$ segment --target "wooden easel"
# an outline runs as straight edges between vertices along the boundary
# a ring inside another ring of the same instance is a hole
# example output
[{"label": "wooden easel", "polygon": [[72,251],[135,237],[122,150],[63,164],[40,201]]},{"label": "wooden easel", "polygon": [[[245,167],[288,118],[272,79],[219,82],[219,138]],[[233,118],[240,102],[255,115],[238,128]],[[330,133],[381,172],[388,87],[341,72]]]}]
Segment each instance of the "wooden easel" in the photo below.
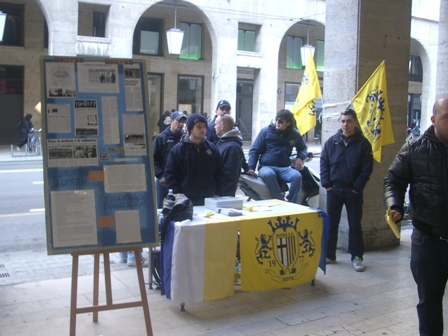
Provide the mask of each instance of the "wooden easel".
[{"label": "wooden easel", "polygon": [[93,291],[93,306],[89,307],[77,308],[78,267],[80,255],[93,254],[91,253],[72,253],[73,260],[72,267],[71,305],[70,312],[70,336],[76,336],[76,314],[93,312],[93,322],[98,322],[98,312],[108,310],[137,307],[142,306],[146,326],[147,336],[153,336],[147,297],[142,268],[140,250],[134,250],[137,274],[141,296],[141,301],[113,304],[112,297],[111,277],[109,252],[103,252],[106,298],[106,305],[98,305],[99,297],[99,275],[100,253],[93,253],[94,258]]}]

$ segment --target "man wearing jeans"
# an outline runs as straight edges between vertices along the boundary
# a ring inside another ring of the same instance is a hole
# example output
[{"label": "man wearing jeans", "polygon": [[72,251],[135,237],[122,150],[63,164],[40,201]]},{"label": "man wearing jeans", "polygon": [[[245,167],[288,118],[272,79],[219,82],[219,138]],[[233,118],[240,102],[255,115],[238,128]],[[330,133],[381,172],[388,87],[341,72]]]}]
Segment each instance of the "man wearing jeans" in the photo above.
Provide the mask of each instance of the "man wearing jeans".
[{"label": "man wearing jeans", "polygon": [[327,189],[327,212],[330,218],[330,229],[327,250],[327,262],[335,262],[339,226],[343,205],[346,207],[349,230],[348,248],[355,271],[361,272],[366,269],[362,263],[364,251],[364,243],[361,222],[362,218],[363,190],[367,183],[373,170],[373,161],[372,148],[368,140],[364,137],[359,129],[355,127],[357,122],[356,113],[350,108],[340,114],[341,129],[327,140],[321,153],[320,170],[321,186]]},{"label": "man wearing jeans", "polygon": [[[262,129],[255,140],[249,152],[249,158],[247,174],[256,177],[255,170],[258,162],[258,176],[260,176],[268,187],[273,198],[284,200],[279,183],[290,183],[287,200],[296,204],[302,183],[302,176],[299,171],[303,169],[303,161],[306,157],[307,153],[307,147],[302,137],[299,132],[295,127],[295,122],[293,114],[289,110],[283,109],[278,112],[276,116],[275,122]],[[297,150],[297,157],[294,162],[294,168],[291,168],[291,155],[294,148]]]},{"label": "man wearing jeans", "polygon": [[410,184],[409,192],[413,227],[410,266],[417,288],[419,300],[417,308],[420,336],[443,336],[443,299],[448,278],[448,96],[438,100],[434,105],[431,120],[432,124],[422,136],[405,143],[400,150],[393,161],[384,179],[384,195],[386,207],[390,210],[391,219],[396,223],[402,220],[404,212],[403,205],[407,188]]}]

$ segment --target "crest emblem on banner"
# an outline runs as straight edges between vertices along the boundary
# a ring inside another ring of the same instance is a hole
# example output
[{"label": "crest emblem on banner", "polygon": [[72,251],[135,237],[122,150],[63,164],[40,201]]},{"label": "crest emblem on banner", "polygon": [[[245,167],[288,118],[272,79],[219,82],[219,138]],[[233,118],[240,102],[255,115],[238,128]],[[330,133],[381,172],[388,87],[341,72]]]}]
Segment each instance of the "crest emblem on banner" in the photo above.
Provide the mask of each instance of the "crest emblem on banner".
[{"label": "crest emblem on banner", "polygon": [[315,243],[312,236],[312,232],[305,229],[301,231],[298,226],[299,220],[297,217],[294,221],[289,215],[284,217],[277,217],[275,222],[270,220],[267,223],[272,230],[272,234],[262,234],[257,239],[257,246],[255,252],[258,264],[269,267],[266,271],[274,280],[279,281],[292,280],[301,276],[303,271],[303,266],[306,266],[306,259],[312,257],[315,251]]},{"label": "crest emblem on banner", "polygon": [[367,116],[363,129],[365,131],[373,138],[373,142],[377,141],[381,134],[381,123],[384,118],[383,116],[385,109],[384,105],[386,100],[383,97],[383,90],[377,88],[368,93],[365,99],[366,105],[368,107]]}]

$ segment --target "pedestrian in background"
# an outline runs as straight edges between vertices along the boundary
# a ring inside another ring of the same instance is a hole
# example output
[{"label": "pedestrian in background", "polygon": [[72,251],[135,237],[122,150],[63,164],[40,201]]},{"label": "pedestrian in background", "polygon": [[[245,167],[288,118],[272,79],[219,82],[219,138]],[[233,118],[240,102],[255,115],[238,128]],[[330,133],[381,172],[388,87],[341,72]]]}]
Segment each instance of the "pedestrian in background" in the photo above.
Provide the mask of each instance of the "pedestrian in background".
[{"label": "pedestrian in background", "polygon": [[17,146],[17,149],[20,150],[24,145],[28,143],[28,135],[33,127],[33,125],[31,121],[32,117],[32,115],[28,113],[18,125],[20,129],[20,132],[22,140],[20,142]]},{"label": "pedestrian in background", "polygon": [[167,128],[170,126],[170,118],[171,112],[167,110],[166,110],[160,118],[157,124],[157,125],[159,128],[159,133],[161,133]]},{"label": "pedestrian in background", "polygon": [[403,219],[405,194],[409,184],[409,193],[413,231],[411,237],[411,256],[410,267],[417,286],[419,301],[417,305],[420,335],[429,336],[442,336],[444,332],[443,313],[443,301],[448,275],[448,97],[443,97],[435,102],[431,119],[432,124],[421,137],[413,139],[404,144],[393,161],[384,179],[384,192],[385,204],[390,211],[391,219],[397,224]]},{"label": "pedestrian in background", "polygon": [[208,123],[206,136],[208,140],[215,144],[216,144],[219,139],[217,135],[216,136],[215,125],[215,121],[217,117],[223,115],[227,114],[230,115],[231,107],[230,103],[226,100],[220,100],[217,105],[215,112],[215,116],[212,121]]},{"label": "pedestrian in background", "polygon": [[340,114],[341,129],[326,141],[321,154],[320,165],[321,186],[327,189],[327,212],[330,218],[330,228],[327,249],[327,263],[336,262],[336,252],[338,237],[338,232],[342,209],[345,204],[349,229],[348,248],[355,271],[361,272],[366,269],[362,263],[364,252],[364,242],[362,229],[363,191],[373,170],[373,157],[371,144],[363,135],[357,126],[357,119],[355,111],[350,108]]}]

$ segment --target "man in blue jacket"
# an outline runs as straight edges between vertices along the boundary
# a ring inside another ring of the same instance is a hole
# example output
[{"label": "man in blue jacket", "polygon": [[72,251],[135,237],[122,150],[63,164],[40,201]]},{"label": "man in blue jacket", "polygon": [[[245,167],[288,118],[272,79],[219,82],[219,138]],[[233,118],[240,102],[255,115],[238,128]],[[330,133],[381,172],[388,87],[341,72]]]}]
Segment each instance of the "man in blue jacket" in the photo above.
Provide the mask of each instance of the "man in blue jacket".
[{"label": "man in blue jacket", "polygon": [[224,176],[222,196],[235,196],[242,167],[246,172],[247,168],[247,165],[242,147],[242,135],[238,128],[234,124],[234,119],[228,113],[220,116],[215,119],[215,130],[219,139],[216,145],[222,157],[224,165]]},{"label": "man in blue jacket", "polygon": [[165,181],[169,189],[173,189],[173,193],[181,193],[188,197],[194,205],[204,205],[204,198],[222,195],[223,180],[224,172],[223,163],[218,150],[215,145],[206,139],[207,118],[200,114],[192,114],[187,120],[187,128],[188,134],[182,138],[180,142],[169,152],[164,174]]},{"label": "man in blue jacket", "polygon": [[364,243],[361,222],[362,218],[363,190],[369,179],[373,169],[373,158],[371,145],[356,126],[357,120],[355,110],[348,109],[340,115],[341,129],[327,140],[321,153],[320,168],[321,185],[327,189],[327,212],[330,218],[330,229],[327,250],[327,262],[335,262],[340,218],[343,205],[346,207],[349,230],[349,237],[348,248],[355,271],[361,272],[366,269],[362,263],[364,251]]},{"label": "man in blue jacket", "polygon": [[[297,203],[298,197],[302,182],[302,176],[299,171],[303,169],[303,161],[306,157],[307,153],[307,147],[302,137],[299,132],[295,127],[294,115],[288,110],[283,109],[278,112],[274,123],[262,129],[255,140],[249,152],[249,160],[248,164],[249,170],[247,174],[256,177],[255,170],[258,162],[258,174],[263,180],[269,189],[271,194],[274,198],[284,200],[279,183],[290,183],[287,199],[290,202]],[[291,167],[291,157],[293,148],[296,148],[297,153],[297,157],[294,164],[295,169]]]},{"label": "man in blue jacket", "polygon": [[171,113],[170,118],[170,126],[161,132],[155,139],[153,143],[153,154],[155,175],[157,179],[156,181],[157,207],[160,209],[163,205],[163,199],[167,196],[168,191],[164,177],[164,172],[168,155],[171,150],[180,140],[184,134],[183,129],[187,116],[182,112],[176,111]]}]

